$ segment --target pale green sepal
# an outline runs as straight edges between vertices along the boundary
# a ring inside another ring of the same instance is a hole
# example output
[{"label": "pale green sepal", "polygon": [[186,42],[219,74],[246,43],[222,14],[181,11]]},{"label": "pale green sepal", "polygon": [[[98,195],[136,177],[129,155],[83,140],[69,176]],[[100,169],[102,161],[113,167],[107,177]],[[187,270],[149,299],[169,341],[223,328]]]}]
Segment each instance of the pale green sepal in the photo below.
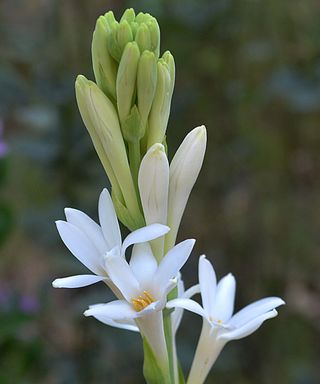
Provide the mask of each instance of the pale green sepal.
[{"label": "pale green sepal", "polygon": [[154,97],[156,89],[157,83],[157,63],[156,58],[153,52],[148,51],[144,51],[140,58],[137,75],[137,91],[138,107],[143,125],[145,126],[150,112]]},{"label": "pale green sepal", "polygon": [[123,124],[128,116],[131,110],[133,97],[135,93],[135,89],[137,73],[137,69],[140,56],[138,45],[134,42],[129,42],[126,46],[123,52],[120,62],[118,70],[116,85],[117,101],[118,111],[120,119],[121,124]]},{"label": "pale green sepal", "polygon": [[145,379],[148,384],[169,384],[171,381],[169,377],[161,370],[159,366],[152,350],[150,346],[145,337],[143,337],[144,360],[143,368],[143,372]]},{"label": "pale green sepal", "polygon": [[109,97],[115,100],[116,96],[116,70],[117,72],[116,64],[114,60],[109,53],[107,46],[107,42],[109,33],[105,16],[100,16],[97,21],[95,29],[93,34],[92,47],[92,57],[93,69],[95,77],[97,84],[102,91]]},{"label": "pale green sepal", "polygon": [[112,198],[113,202],[117,215],[117,216],[121,223],[131,231],[133,231],[142,227],[146,225],[143,218],[142,215],[136,215],[133,219],[133,217],[128,209],[120,200],[114,191],[112,189]]},{"label": "pale green sepal", "polygon": [[157,66],[157,85],[154,99],[149,118],[148,145],[149,149],[153,144],[158,142],[161,143],[165,135],[168,121],[169,117],[172,94],[172,86],[170,73],[168,65],[163,59],[159,59]]}]

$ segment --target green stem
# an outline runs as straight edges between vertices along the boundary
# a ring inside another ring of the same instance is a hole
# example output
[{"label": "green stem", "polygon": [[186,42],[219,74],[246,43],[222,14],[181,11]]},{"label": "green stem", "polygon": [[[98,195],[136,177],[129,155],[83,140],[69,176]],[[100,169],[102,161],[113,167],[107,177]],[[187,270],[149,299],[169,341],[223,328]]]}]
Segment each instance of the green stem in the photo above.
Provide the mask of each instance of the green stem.
[{"label": "green stem", "polygon": [[130,168],[133,180],[136,190],[137,196],[139,196],[138,185],[138,176],[141,159],[140,147],[140,143],[139,141],[135,141],[133,142],[128,142],[129,154],[129,158]]},{"label": "green stem", "polygon": [[167,310],[164,310],[163,313],[164,329],[166,340],[168,356],[169,364],[169,370],[170,374],[171,384],[175,384],[175,372],[174,361],[176,360],[174,357],[174,353],[175,353],[173,344],[174,342],[172,329],[171,316],[171,311]]}]

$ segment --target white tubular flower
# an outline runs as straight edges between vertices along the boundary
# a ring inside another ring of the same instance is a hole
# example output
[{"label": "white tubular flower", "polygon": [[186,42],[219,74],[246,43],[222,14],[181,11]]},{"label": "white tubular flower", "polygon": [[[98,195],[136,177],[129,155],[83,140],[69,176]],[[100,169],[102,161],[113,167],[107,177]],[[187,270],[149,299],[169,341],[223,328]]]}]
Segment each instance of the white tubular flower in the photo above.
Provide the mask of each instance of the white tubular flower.
[{"label": "white tubular flower", "polygon": [[[169,181],[169,165],[163,144],[155,143],[148,151],[142,160],[139,171],[138,183],[142,206],[146,222],[147,225],[155,223],[166,224],[167,222],[168,199]],[[154,254],[159,262],[163,255],[164,243],[164,238],[158,238],[151,243]]]},{"label": "white tubular flower", "polygon": [[88,216],[84,213],[76,209],[66,208],[65,211],[67,221],[57,221],[56,225],[61,238],[67,247],[75,257],[94,274],[79,275],[56,279],[52,284],[54,288],[77,288],[87,286],[100,281],[105,281],[112,289],[114,284],[110,281],[105,264],[105,255],[109,252],[119,258],[124,259],[125,252],[129,245],[150,241],[169,232],[169,227],[159,224],[155,224],[141,228],[129,234],[122,243],[120,230],[117,218],[109,192],[105,188],[100,195],[98,209],[100,225],[95,222]]},{"label": "white tubular flower", "polygon": [[168,213],[168,218],[167,223],[171,230],[169,234],[166,237],[166,249],[168,250],[174,245],[181,220],[184,211],[190,194],[200,171],[203,162],[206,146],[207,138],[206,129],[203,125],[194,129],[186,136],[173,158],[170,165]]},{"label": "white tubular flower", "polygon": [[123,300],[117,300],[104,304],[97,304],[85,311],[85,316],[93,316],[101,321],[109,320],[128,323],[134,319],[141,333],[148,341],[159,363],[165,367],[167,362],[166,342],[163,327],[162,310],[166,303],[167,295],[177,283],[177,276],[180,270],[187,260],[196,240],[190,239],[182,242],[171,249],[162,260],[159,265],[156,260],[148,243],[137,244],[134,246],[130,262],[129,264],[124,257],[120,257],[112,252],[107,253],[105,257],[105,264],[109,277],[123,296]]},{"label": "white tubular flower", "polygon": [[203,317],[203,325],[195,356],[193,362],[187,383],[190,384],[199,384],[204,382],[211,368],[227,341],[240,339],[249,335],[259,328],[264,321],[277,315],[276,307],[285,304],[281,298],[275,297],[270,297],[259,300],[247,306],[233,315],[236,281],[232,274],[228,274],[217,283],[215,272],[210,262],[202,255],[199,261],[199,281],[203,308],[196,302],[190,299],[181,298],[175,299],[166,304],[168,308],[178,307],[183,308],[198,314]]}]

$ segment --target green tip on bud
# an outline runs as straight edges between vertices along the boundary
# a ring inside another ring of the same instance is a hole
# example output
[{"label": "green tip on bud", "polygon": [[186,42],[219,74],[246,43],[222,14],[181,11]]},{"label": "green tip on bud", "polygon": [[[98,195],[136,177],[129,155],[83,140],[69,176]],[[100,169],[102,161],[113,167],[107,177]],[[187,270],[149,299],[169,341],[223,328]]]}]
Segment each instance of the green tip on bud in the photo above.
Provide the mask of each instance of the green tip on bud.
[{"label": "green tip on bud", "polygon": [[133,8],[128,8],[130,9],[126,9],[126,10],[123,14],[120,20],[121,23],[124,19],[125,20],[129,23],[134,22],[136,15],[135,17],[135,12]]},{"label": "green tip on bud", "polygon": [[131,110],[133,97],[135,93],[136,85],[137,68],[139,63],[140,53],[137,43],[131,42],[126,45],[119,65],[116,84],[117,102],[118,110],[121,124],[123,124],[127,118]]},{"label": "green tip on bud", "polygon": [[144,136],[145,132],[145,126],[142,124],[140,114],[138,109],[136,105],[134,105],[131,110],[130,113],[126,119],[122,126],[122,129],[123,135],[126,141],[130,143],[134,143],[139,142],[140,139]]},{"label": "green tip on bud", "polygon": [[160,52],[160,29],[157,20],[154,18],[153,18],[146,23],[148,27],[150,33],[151,43],[151,49],[155,54],[157,58],[159,58]]}]

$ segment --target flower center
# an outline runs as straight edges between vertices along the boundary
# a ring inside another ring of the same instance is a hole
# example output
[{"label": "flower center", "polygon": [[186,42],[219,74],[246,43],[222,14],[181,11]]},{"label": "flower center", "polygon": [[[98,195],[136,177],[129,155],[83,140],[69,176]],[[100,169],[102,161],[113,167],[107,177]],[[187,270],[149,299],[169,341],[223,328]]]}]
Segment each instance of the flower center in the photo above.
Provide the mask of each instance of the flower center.
[{"label": "flower center", "polygon": [[134,308],[137,312],[139,312],[155,301],[151,294],[146,291],[143,291],[143,295],[141,295],[136,298],[132,298],[131,301]]}]

